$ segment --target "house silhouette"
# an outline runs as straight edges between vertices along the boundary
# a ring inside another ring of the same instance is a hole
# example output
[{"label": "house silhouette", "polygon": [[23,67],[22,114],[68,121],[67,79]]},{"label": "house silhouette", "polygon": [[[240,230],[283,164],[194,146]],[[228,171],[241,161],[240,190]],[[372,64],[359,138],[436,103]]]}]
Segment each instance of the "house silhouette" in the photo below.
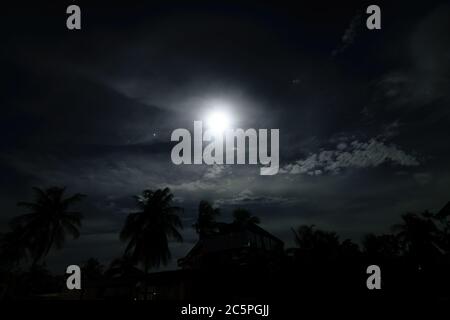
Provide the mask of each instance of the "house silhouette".
[{"label": "house silhouette", "polygon": [[216,223],[214,232],[206,237],[201,238],[188,253],[185,257],[178,260],[178,266],[184,269],[214,269],[226,267],[239,267],[272,266],[278,263],[283,254],[284,244],[281,240],[257,225],[253,223],[237,223]]}]

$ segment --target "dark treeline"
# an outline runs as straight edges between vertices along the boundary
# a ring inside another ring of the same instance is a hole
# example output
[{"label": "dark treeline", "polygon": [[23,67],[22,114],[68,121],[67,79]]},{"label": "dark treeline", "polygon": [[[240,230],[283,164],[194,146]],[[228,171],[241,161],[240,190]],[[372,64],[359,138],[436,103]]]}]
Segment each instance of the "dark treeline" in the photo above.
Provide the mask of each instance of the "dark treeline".
[{"label": "dark treeline", "polygon": [[[292,233],[296,247],[271,252],[271,257],[252,256],[244,269],[239,267],[239,282],[247,284],[242,290],[252,287],[247,297],[276,298],[314,297],[354,290],[354,295],[369,294],[365,284],[367,266],[374,264],[380,266],[382,273],[382,288],[390,298],[400,294],[410,296],[420,295],[432,299],[449,299],[450,241],[450,204],[438,212],[405,213],[388,234],[366,234],[359,245],[349,239],[341,240],[336,232],[322,230],[313,225],[292,226]],[[68,237],[74,239],[79,237],[83,215],[75,210],[77,203],[84,200],[85,196],[79,193],[67,196],[64,188],[52,187],[47,189],[34,188],[35,196],[33,202],[18,202],[19,206],[25,209],[24,214],[11,219],[9,231],[0,236],[0,294],[3,299],[29,299],[50,297],[65,290],[65,276],[54,276],[47,270],[45,261],[50,251],[62,249]],[[135,198],[136,210],[128,214],[123,227],[118,236],[126,245],[123,255],[115,259],[106,268],[94,256],[81,266],[84,284],[95,283],[115,283],[120,280],[133,280],[146,299],[152,286],[150,272],[156,268],[167,265],[171,258],[169,241],[183,241],[180,231],[183,227],[180,218],[183,209],[174,205],[173,196],[169,188],[154,190],[145,190]],[[221,211],[205,201],[200,201],[197,220],[193,226],[198,235],[200,244],[214,238],[222,229],[243,230],[258,225],[261,220],[243,207],[233,210],[233,222],[229,224],[219,222]],[[214,286],[219,287],[236,274],[236,266],[222,263],[213,267],[206,264],[199,265],[201,270],[218,281]],[[121,296],[131,299],[138,297],[134,289]],[[221,294],[226,297],[231,292],[224,289]]]}]

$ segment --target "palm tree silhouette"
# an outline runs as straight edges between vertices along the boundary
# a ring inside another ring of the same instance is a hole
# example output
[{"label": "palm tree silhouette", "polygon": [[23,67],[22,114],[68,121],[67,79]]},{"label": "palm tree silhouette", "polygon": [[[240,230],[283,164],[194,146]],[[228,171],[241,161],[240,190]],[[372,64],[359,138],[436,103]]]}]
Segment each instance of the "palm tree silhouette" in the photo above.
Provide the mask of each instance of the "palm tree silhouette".
[{"label": "palm tree silhouette", "polygon": [[209,202],[202,200],[199,204],[198,213],[198,217],[197,222],[193,225],[196,231],[199,235],[199,238],[202,239],[209,236],[213,234],[216,227],[216,218],[220,213],[220,208],[213,208]]},{"label": "palm tree silhouette", "polygon": [[139,211],[128,215],[120,235],[121,240],[128,242],[125,252],[125,255],[130,257],[134,261],[142,265],[146,273],[148,273],[149,268],[167,264],[171,256],[170,250],[168,244],[170,238],[182,243],[182,237],[178,230],[183,228],[181,222],[177,213],[183,210],[180,207],[172,206],[173,196],[169,188],[155,190],[144,190],[141,195],[135,197]]},{"label": "palm tree silhouette", "polygon": [[11,224],[13,229],[12,234],[15,235],[15,243],[20,244],[27,249],[32,259],[33,268],[40,260],[45,258],[53,247],[59,249],[63,246],[67,233],[74,238],[78,238],[80,234],[79,229],[81,225],[82,214],[78,212],[70,211],[70,207],[82,199],[84,195],[77,193],[71,196],[64,198],[65,188],[57,187],[51,187],[44,190],[34,186],[35,198],[34,202],[19,202],[18,206],[26,208],[31,211],[25,214],[12,219]]},{"label": "palm tree silhouette", "polygon": [[421,214],[409,213],[402,215],[402,223],[394,225],[393,228],[402,245],[404,253],[415,260],[417,264],[420,264],[430,260],[434,257],[441,254],[440,249],[437,244],[439,241],[439,230],[433,220],[434,215],[427,211],[426,211]]},{"label": "palm tree silhouette", "polygon": [[259,224],[260,220],[257,216],[253,216],[249,210],[241,208],[236,208],[233,212],[234,223],[241,225],[250,224],[248,223]]}]

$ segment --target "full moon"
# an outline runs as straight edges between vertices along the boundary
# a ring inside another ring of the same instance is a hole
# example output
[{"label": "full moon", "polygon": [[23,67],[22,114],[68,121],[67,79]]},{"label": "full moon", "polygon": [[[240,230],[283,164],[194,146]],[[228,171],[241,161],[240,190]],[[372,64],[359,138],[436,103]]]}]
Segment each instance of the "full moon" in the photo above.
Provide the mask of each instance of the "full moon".
[{"label": "full moon", "polygon": [[226,129],[230,128],[231,123],[231,119],[228,113],[223,110],[213,110],[208,116],[206,120],[206,122],[208,129],[212,131],[215,134],[222,134]]}]

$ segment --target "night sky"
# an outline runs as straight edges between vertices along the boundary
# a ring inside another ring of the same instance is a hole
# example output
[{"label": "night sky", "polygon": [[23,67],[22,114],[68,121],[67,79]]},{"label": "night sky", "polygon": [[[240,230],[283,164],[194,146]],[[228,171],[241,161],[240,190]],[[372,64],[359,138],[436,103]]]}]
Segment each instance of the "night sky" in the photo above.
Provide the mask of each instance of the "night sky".
[{"label": "night sky", "polygon": [[[66,265],[79,263],[92,256],[105,263],[122,254],[123,246],[118,237],[126,215],[134,210],[133,196],[143,190],[170,187],[178,204],[186,209],[182,215],[184,243],[173,243],[171,269],[198,239],[193,229],[199,201],[204,198],[222,209],[221,220],[230,221],[232,208],[245,207],[261,218],[261,226],[282,239],[288,247],[294,244],[291,228],[303,224],[312,224],[358,241],[367,232],[386,232],[406,211],[438,210],[450,200],[450,41],[450,4],[437,1],[398,1],[394,4],[379,2],[382,13],[382,30],[367,30],[365,9],[369,3],[347,1],[340,7],[320,1],[309,4],[270,4],[235,2],[170,2],[146,4],[94,5],[78,1],[82,14],[82,30],[67,31],[65,9],[71,2],[49,5],[37,0],[33,4],[2,8],[0,150],[0,231],[5,231],[11,218],[25,212],[16,206],[17,201],[32,199],[32,187],[66,186],[69,194],[79,192],[87,195],[79,207],[84,216],[81,238],[69,241],[62,251],[53,251],[48,258],[48,266],[62,274]],[[273,176],[259,176],[259,165],[174,165],[171,161],[170,133],[177,128],[193,129],[193,120],[203,120],[216,100],[229,105],[234,127],[242,128],[280,128],[280,172]]]}]

